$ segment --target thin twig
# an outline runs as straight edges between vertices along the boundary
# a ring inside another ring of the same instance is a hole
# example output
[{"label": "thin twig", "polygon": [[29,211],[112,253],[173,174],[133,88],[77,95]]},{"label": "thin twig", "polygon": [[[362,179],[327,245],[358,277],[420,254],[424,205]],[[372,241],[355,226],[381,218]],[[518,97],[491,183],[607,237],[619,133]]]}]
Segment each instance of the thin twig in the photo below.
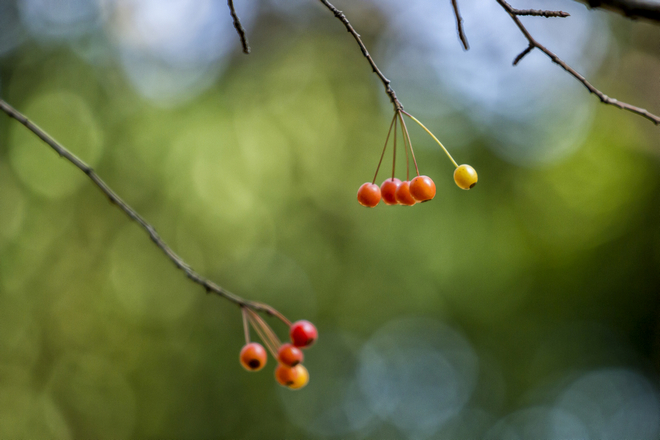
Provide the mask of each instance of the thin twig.
[{"label": "thin twig", "polygon": [[233,21],[234,26],[240,38],[244,54],[250,54],[250,49],[245,31],[237,14],[234,7],[233,0],[228,0],[228,4]]},{"label": "thin twig", "polygon": [[465,50],[469,50],[469,46],[466,35],[465,35],[463,27],[463,20],[461,15],[459,11],[457,0],[452,0],[452,4],[456,20],[457,26],[457,32],[460,40]]},{"label": "thin twig", "polygon": [[560,66],[584,85],[588,90],[599,98],[602,103],[614,106],[618,108],[632,112],[652,121],[655,125],[660,125],[660,117],[649,112],[645,109],[611,98],[596,88],[584,77],[563,61],[559,57],[533,38],[529,32],[523,25],[517,15],[517,10],[512,7],[504,0],[496,0],[507,12],[518,27],[529,43],[529,47],[537,48],[543,52],[554,62]]},{"label": "thin twig", "polygon": [[562,11],[538,10],[532,9],[519,9],[511,8],[514,14],[518,16],[539,16],[548,18],[553,17],[558,17],[563,18],[571,16],[569,13]]},{"label": "thin twig", "polygon": [[281,315],[278,311],[266,304],[250,301],[232,293],[203,277],[196,272],[162,240],[153,227],[115,193],[95,172],[92,168],[60,144],[44,131],[11,106],[5,100],[0,99],[0,109],[23,125],[48,145],[60,156],[74,165],[90,178],[93,182],[108,198],[112,202],[132,220],[139,224],[141,228],[145,230],[153,242],[174,264],[177,268],[183,271],[190,280],[204,287],[208,293],[212,292],[226,299],[239,306],[277,316]]},{"label": "thin twig", "polygon": [[530,44],[530,45],[526,48],[514,59],[513,64],[514,66],[518,64],[523,58],[533,50],[535,46],[534,46]]},{"label": "thin twig", "polygon": [[396,96],[395,92],[391,86],[391,81],[385,77],[378,67],[366,48],[359,35],[352,26],[346,16],[334,6],[326,0],[319,0],[321,3],[334,13],[335,17],[339,19],[343,23],[347,30],[354,38],[360,47],[363,54],[371,66],[373,71],[379,78],[383,84],[390,99],[395,108],[395,111],[403,109],[403,106]]}]

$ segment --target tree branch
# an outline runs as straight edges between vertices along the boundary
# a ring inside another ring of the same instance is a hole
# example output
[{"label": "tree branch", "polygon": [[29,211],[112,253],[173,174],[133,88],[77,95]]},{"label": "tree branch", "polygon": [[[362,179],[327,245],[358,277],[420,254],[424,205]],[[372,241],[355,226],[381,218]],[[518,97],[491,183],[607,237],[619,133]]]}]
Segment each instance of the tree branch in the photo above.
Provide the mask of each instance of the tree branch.
[{"label": "tree branch", "polygon": [[269,305],[244,299],[226,290],[195,272],[191,267],[166,244],[151,225],[117,195],[95,172],[92,168],[60,144],[49,135],[2,99],[0,99],[0,109],[23,125],[53,149],[58,155],[71,163],[89,177],[93,182],[108,198],[114,204],[145,231],[153,242],[174,264],[177,268],[183,271],[190,280],[204,287],[208,294],[212,292],[229,301],[239,306],[246,307],[283,319],[282,315]]},{"label": "tree branch", "polygon": [[335,17],[339,19],[343,23],[347,30],[354,38],[360,47],[363,54],[371,66],[373,71],[379,78],[383,84],[390,99],[396,110],[394,111],[403,109],[403,106],[397,97],[395,92],[391,86],[391,81],[385,77],[378,67],[366,48],[359,35],[352,26],[346,16],[334,6],[326,0],[320,0],[321,3],[334,13]]},{"label": "tree branch", "polygon": [[660,23],[660,2],[651,0],[576,0],[592,8],[604,8],[632,19],[643,18]]},{"label": "tree branch", "polygon": [[250,54],[250,49],[245,31],[236,12],[234,7],[233,0],[228,0],[228,4],[233,21],[234,26],[240,38],[244,54]]},{"label": "tree branch", "polygon": [[639,115],[650,120],[656,125],[660,125],[660,117],[651,113],[646,110],[609,97],[589,83],[584,77],[568,65],[552,52],[535,40],[523,25],[518,17],[517,10],[512,7],[504,0],[496,0],[507,12],[518,27],[529,43],[529,47],[516,57],[515,64],[534,48],[537,48],[543,52],[554,62],[560,66],[579,81],[592,93],[596,95],[602,102]]},{"label": "tree branch", "polygon": [[571,15],[563,11],[538,10],[532,9],[519,9],[511,8],[514,14],[518,16],[539,16],[548,18],[552,17],[556,17],[565,18]]},{"label": "tree branch", "polygon": [[458,8],[457,0],[452,0],[452,5],[456,19],[457,25],[457,31],[459,38],[462,43],[465,51],[469,50],[469,46],[466,35],[465,35],[462,22],[463,20]]}]

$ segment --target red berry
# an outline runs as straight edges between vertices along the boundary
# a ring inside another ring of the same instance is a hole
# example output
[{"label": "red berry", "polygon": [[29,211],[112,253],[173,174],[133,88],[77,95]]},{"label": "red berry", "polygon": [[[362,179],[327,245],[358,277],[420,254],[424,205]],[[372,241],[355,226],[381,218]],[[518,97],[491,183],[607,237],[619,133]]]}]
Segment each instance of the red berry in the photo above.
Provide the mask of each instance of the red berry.
[{"label": "red berry", "polygon": [[302,351],[298,348],[291,344],[287,343],[281,346],[278,352],[278,358],[279,362],[283,364],[291,367],[295,366],[303,361],[304,356]]},{"label": "red berry", "polygon": [[422,175],[414,178],[410,183],[409,189],[410,193],[415,200],[419,202],[427,201],[433,199],[436,193],[436,187],[433,181],[430,177]]},{"label": "red berry", "polygon": [[416,201],[412,196],[409,189],[410,181],[403,181],[399,186],[396,191],[396,199],[399,203],[403,205],[410,206],[415,205]]},{"label": "red berry", "polygon": [[367,207],[375,207],[380,202],[381,198],[381,192],[379,187],[375,184],[367,182],[362,185],[359,189],[357,193],[357,198],[360,204]]},{"label": "red berry", "polygon": [[290,337],[294,346],[302,348],[307,348],[314,344],[314,343],[318,337],[318,332],[314,325],[308,321],[304,320],[300,320],[292,324],[290,328]]},{"label": "red berry", "polygon": [[275,371],[275,375],[276,379],[281,385],[286,386],[290,386],[295,384],[297,379],[300,374],[302,365],[300,364],[294,367],[290,367],[279,363]]},{"label": "red berry", "polygon": [[267,361],[267,353],[263,346],[258,343],[254,342],[248,344],[243,347],[240,353],[240,362],[245,369],[249,371],[257,371],[263,368]]},{"label": "red berry", "polygon": [[396,197],[396,191],[399,186],[402,182],[397,178],[389,178],[382,183],[380,189],[382,198],[385,204],[390,205],[394,205],[398,204]]}]

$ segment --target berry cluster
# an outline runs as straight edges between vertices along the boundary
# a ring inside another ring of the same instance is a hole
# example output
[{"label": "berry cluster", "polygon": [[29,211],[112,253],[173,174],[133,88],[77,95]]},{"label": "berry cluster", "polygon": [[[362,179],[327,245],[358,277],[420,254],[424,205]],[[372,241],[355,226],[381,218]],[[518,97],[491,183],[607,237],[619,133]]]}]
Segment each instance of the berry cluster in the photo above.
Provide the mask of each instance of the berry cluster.
[{"label": "berry cluster", "polygon": [[291,343],[282,344],[272,329],[255,311],[247,307],[242,307],[246,344],[242,349],[239,357],[241,365],[247,370],[253,372],[261,370],[267,364],[267,353],[265,348],[257,342],[250,342],[249,325],[254,328],[273,356],[278,362],[275,372],[275,378],[279,384],[295,390],[304,387],[309,381],[309,373],[302,363],[304,356],[302,349],[311,347],[318,337],[318,332],[313,324],[305,320],[298,321],[292,324],[282,315],[277,312],[273,313],[288,326]]},{"label": "berry cluster", "polygon": [[[368,207],[374,207],[380,203],[381,199],[388,205],[400,205],[411,206],[419,202],[423,202],[433,199],[436,193],[436,187],[431,177],[420,175],[409,134],[403,116],[408,116],[423,128],[441,147],[455,166],[454,179],[455,183],[462,189],[468,190],[475,186],[478,180],[477,172],[469,165],[458,165],[440,141],[417,119],[402,109],[397,109],[390,125],[379,163],[378,164],[374,178],[371,183],[367,182],[360,186],[357,193],[358,202],[362,205]],[[375,183],[390,137],[394,128],[393,147],[393,158],[392,177],[385,180],[380,187]],[[402,181],[395,177],[397,128],[400,122],[406,157],[406,180]],[[417,176],[410,180],[409,175],[409,150],[412,157]]]}]

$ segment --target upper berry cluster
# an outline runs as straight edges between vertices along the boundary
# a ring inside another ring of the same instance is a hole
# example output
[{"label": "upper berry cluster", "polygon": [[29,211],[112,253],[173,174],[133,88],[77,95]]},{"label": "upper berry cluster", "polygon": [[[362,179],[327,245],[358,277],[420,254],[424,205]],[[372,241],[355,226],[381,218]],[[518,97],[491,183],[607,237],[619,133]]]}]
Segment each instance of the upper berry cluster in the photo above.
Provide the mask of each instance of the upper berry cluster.
[{"label": "upper berry cluster", "polygon": [[[383,150],[374,178],[371,183],[367,182],[360,186],[357,193],[358,202],[362,205],[368,207],[374,207],[379,204],[381,199],[388,205],[402,205],[411,206],[419,202],[423,202],[433,199],[436,193],[436,187],[431,177],[420,175],[419,170],[406,124],[402,115],[408,116],[422,127],[441,147],[455,166],[454,179],[459,187],[466,190],[475,186],[478,180],[477,172],[469,165],[458,165],[440,141],[416,118],[401,109],[397,109],[390,125]],[[385,180],[380,187],[375,183],[390,137],[394,128],[392,177]],[[402,134],[406,156],[406,180],[402,181],[395,177],[397,130],[399,121],[402,127]],[[409,161],[408,150],[413,160],[417,176],[409,180]]]}]

